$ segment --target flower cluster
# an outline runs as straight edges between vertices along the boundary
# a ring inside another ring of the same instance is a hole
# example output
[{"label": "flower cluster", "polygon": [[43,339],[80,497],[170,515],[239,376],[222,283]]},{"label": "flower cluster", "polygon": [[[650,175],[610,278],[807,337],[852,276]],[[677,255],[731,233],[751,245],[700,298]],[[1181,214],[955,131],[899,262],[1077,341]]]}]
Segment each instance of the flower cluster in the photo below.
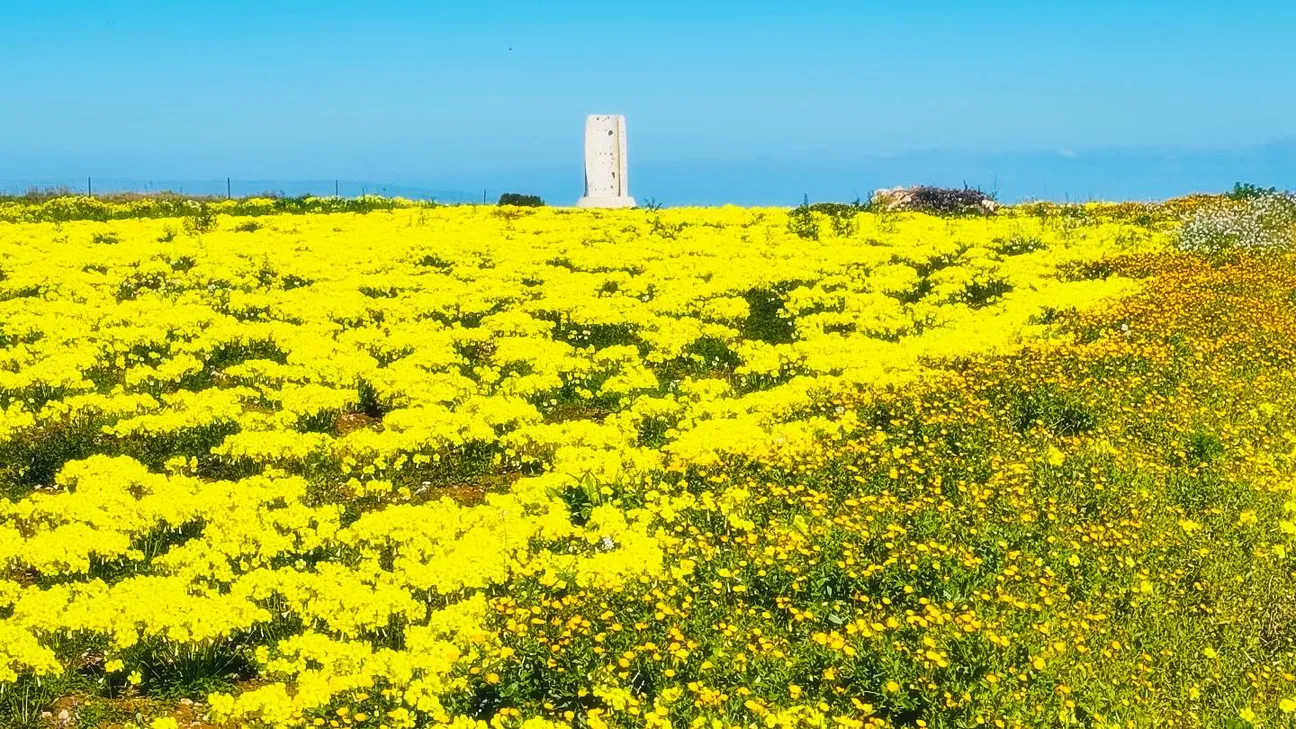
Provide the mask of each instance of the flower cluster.
[{"label": "flower cluster", "polygon": [[1269,250],[1290,250],[1296,247],[1296,194],[1270,192],[1244,199],[1225,199],[1212,206],[1197,209],[1184,223],[1178,242],[1179,247],[1185,250],[1204,253],[1215,253],[1234,249]]},{"label": "flower cluster", "polygon": [[197,699],[207,720],[232,726],[779,727],[1126,725],[1207,717],[1278,717],[1295,694],[1285,608],[1259,609],[1255,589],[1293,596],[1288,503],[1291,477],[1296,267],[1217,269],[1170,252],[1173,231],[1109,216],[1078,221],[1009,210],[982,219],[859,213],[806,239],[789,231],[787,211],[731,208],[616,212],[394,206],[362,213],[264,215],[255,229],[218,214],[212,227],[117,213],[51,224],[34,212],[0,228],[0,720],[38,685],[100,701]]}]

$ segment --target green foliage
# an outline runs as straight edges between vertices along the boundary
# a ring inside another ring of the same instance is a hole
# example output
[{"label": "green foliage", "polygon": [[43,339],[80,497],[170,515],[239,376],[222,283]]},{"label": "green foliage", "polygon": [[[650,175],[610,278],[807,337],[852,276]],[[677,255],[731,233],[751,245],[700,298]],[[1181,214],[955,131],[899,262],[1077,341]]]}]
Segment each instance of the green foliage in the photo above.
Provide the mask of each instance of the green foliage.
[{"label": "green foliage", "polygon": [[215,212],[207,204],[201,204],[198,208],[185,217],[184,222],[185,231],[191,235],[209,232],[215,229],[217,225],[217,220]]},{"label": "green foliage", "polygon": [[1010,398],[1010,409],[1013,414],[1013,425],[1018,432],[1025,433],[1038,426],[1058,436],[1069,437],[1091,432],[1097,426],[1098,420],[1092,408],[1080,400],[1077,396],[1059,391],[1056,387],[1049,386],[1036,390],[1014,393]]},{"label": "green foliage", "polygon": [[811,204],[809,207],[812,212],[827,216],[835,236],[844,237],[852,235],[856,229],[856,216],[867,209],[858,199],[850,203],[823,202]]},{"label": "green foliage", "polygon": [[57,196],[43,201],[19,199],[0,199],[0,222],[67,222],[81,220],[103,221],[146,218],[191,218],[208,209],[220,214],[234,216],[257,216],[279,214],[354,213],[360,214],[411,207],[430,207],[436,204],[431,201],[418,202],[374,196],[351,198],[317,197],[306,195],[298,197],[253,197],[227,201],[167,194],[116,202],[87,196]]},{"label": "green foliage", "polygon": [[786,313],[782,297],[777,292],[761,289],[754,289],[747,292],[745,296],[750,312],[742,331],[745,339],[760,341],[772,344],[789,343],[795,340],[795,324],[792,318]]},{"label": "green foliage", "polygon": [[1237,182],[1231,191],[1225,194],[1228,197],[1235,200],[1246,200],[1253,199],[1269,195],[1274,195],[1278,193],[1275,187],[1264,188],[1250,183]]},{"label": "green foliage", "polygon": [[16,682],[0,684],[0,726],[22,729],[41,727],[43,723],[40,715],[57,699],[74,688],[66,677],[58,676],[49,676],[39,677],[26,675],[20,677]]},{"label": "green foliage", "polygon": [[520,207],[541,207],[546,204],[540,196],[510,192],[501,194],[498,201],[498,205],[502,206],[506,205]]},{"label": "green foliage", "polygon": [[978,309],[989,305],[1013,289],[1012,283],[1000,278],[996,278],[985,281],[975,281],[964,288],[963,299],[971,308]]},{"label": "green foliage", "polygon": [[1005,256],[1014,256],[1026,254],[1045,249],[1047,245],[1038,238],[1016,233],[1006,240],[999,241],[995,248],[996,251]]},{"label": "green foliage", "polygon": [[148,670],[142,674],[143,687],[150,695],[174,698],[189,696],[202,696],[215,691],[230,690],[235,680],[255,675],[252,649],[246,645],[248,637],[240,634],[219,642],[194,645],[176,645],[160,641],[146,641],[125,652],[124,657],[128,664],[147,666]]},{"label": "green foliage", "polygon": [[835,236],[848,237],[857,230],[856,215],[869,209],[858,200],[848,203],[826,202],[809,203],[807,195],[801,205],[788,213],[788,230],[799,237],[808,240],[818,240],[821,233],[820,223],[816,215],[826,217]]},{"label": "green foliage", "polygon": [[820,235],[819,224],[809,203],[807,195],[802,204],[788,213],[787,227],[790,232],[803,239],[810,240],[818,240]]}]

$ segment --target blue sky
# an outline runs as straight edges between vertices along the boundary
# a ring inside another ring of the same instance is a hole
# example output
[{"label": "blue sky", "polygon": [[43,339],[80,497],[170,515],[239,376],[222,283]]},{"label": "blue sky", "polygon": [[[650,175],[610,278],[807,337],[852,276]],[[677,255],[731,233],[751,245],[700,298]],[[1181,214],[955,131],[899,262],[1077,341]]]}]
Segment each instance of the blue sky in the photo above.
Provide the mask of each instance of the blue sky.
[{"label": "blue sky", "polygon": [[586,113],[627,114],[631,193],[671,203],[796,203],[804,195],[841,199],[898,183],[966,183],[999,190],[1001,197],[1146,198],[1227,187],[1239,179],[1296,188],[1296,3],[1075,2],[673,2],[228,2],[216,4],[47,0],[37,3],[0,0],[0,180],[111,178],[140,179],[353,179],[453,189],[537,191],[558,204],[580,196],[582,123]]}]

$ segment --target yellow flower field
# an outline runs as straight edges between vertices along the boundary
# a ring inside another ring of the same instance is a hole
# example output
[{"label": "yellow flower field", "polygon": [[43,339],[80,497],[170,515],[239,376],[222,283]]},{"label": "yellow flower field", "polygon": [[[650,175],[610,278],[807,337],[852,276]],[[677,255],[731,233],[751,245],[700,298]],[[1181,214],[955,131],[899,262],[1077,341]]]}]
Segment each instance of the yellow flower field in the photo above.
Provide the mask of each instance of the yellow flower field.
[{"label": "yellow flower field", "polygon": [[1023,208],[980,219],[873,213],[815,214],[811,232],[790,224],[788,210],[743,208],[595,211],[392,204],[367,212],[281,214],[220,203],[183,218],[89,201],[63,211],[0,206],[0,711],[0,725],[47,725],[61,707],[73,726],[640,727],[1282,726],[1296,706],[1296,500],[1296,263],[1279,255],[1207,260],[1171,251],[1174,224],[1155,215]]}]

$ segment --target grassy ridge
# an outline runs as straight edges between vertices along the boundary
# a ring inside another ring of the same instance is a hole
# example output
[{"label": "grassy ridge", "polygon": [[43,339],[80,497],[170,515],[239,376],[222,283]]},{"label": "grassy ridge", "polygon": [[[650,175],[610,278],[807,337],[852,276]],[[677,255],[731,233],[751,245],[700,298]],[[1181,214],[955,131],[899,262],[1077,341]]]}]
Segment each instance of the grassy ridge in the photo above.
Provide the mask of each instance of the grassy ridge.
[{"label": "grassy ridge", "polygon": [[23,198],[0,199],[0,222],[17,223],[32,223],[124,220],[146,218],[185,218],[200,215],[260,216],[278,214],[367,213],[380,210],[430,206],[435,203],[371,196],[348,198],[320,197],[255,197],[226,200],[166,194],[121,198],[81,196],[61,196],[38,202]]}]

